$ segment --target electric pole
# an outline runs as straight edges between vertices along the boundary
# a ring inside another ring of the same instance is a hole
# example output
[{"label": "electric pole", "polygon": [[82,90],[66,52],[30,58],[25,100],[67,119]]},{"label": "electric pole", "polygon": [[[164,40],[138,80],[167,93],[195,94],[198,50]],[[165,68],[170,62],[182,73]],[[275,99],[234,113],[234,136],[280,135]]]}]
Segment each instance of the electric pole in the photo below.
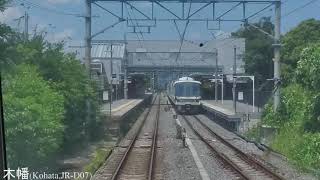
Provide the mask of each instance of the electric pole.
[{"label": "electric pole", "polygon": [[237,54],[236,50],[237,51],[236,47],[234,47],[234,57],[233,72],[233,86],[232,90],[233,94],[233,107],[235,115],[236,113],[236,72],[237,74],[236,69],[237,67],[236,62],[237,58]]},{"label": "electric pole", "polygon": [[[88,78],[92,79],[91,78],[91,0],[86,0],[85,3],[86,8],[85,21],[85,64],[88,76]],[[88,99],[86,100],[87,112],[87,120],[88,122],[92,119],[90,117],[91,111],[91,106],[90,99]]]},{"label": "electric pole", "polygon": [[8,169],[7,168],[6,154],[5,139],[5,130],[4,125],[3,106],[2,89],[1,83],[2,85],[1,78],[2,78],[0,74],[0,177],[4,177],[4,170]]},{"label": "electric pole", "polygon": [[273,43],[274,49],[274,86],[275,90],[274,97],[274,110],[276,111],[280,103],[280,50],[281,46],[280,42],[281,24],[281,2],[276,2],[275,7],[275,26],[274,45]]},{"label": "electric pole", "polygon": [[[128,99],[128,81],[127,76],[128,76],[127,72],[128,74],[127,70],[128,64],[127,57],[127,53],[125,49],[123,65],[124,69],[124,99]],[[126,34],[124,34],[125,48],[127,45],[127,41]]]},{"label": "electric pole", "polygon": [[85,66],[86,66],[89,77],[91,78],[91,71],[90,67],[91,61],[91,19],[92,13],[91,4],[91,0],[86,0],[85,3],[86,8],[85,23]]},{"label": "electric pole", "polygon": [[24,35],[25,41],[28,41],[28,37],[30,37],[28,35],[29,31],[28,33],[29,25],[29,16],[27,11],[25,11],[24,20],[25,20],[25,24],[24,29],[25,27],[24,31]]},{"label": "electric pole", "polygon": [[215,100],[217,103],[218,99],[218,82],[217,78],[218,74],[218,52],[216,48],[216,53],[215,68]]}]

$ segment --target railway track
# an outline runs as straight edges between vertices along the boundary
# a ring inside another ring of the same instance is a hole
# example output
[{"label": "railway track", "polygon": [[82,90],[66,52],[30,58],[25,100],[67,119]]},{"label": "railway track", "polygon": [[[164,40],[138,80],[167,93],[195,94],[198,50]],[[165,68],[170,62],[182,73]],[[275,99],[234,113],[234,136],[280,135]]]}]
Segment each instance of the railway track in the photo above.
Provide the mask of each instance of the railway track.
[{"label": "railway track", "polygon": [[[154,178],[154,171],[156,155],[157,145],[158,127],[158,123],[160,111],[160,96],[156,96],[153,101],[150,107],[144,117],[140,127],[123,153],[121,158],[114,171],[110,179],[114,180],[119,179],[145,179],[150,180]],[[157,102],[155,105],[155,100]]]},{"label": "railway track", "polygon": [[281,180],[285,178],[283,178],[260,162],[255,159],[251,156],[243,152],[235,146],[230,143],[211,129],[204,123],[203,123],[199,117],[195,116],[182,116],[183,118],[191,129],[208,147],[222,162],[225,167],[226,168],[234,173],[238,179],[255,179],[259,180],[264,179],[274,179]]}]

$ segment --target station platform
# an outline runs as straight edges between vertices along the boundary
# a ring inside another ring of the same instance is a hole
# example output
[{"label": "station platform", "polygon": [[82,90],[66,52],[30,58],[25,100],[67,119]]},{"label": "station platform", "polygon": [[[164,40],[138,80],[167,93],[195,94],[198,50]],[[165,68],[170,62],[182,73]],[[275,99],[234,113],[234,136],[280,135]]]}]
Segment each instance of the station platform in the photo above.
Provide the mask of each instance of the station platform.
[{"label": "station platform", "polygon": [[[111,107],[111,111],[110,110],[110,103],[104,103],[101,108],[101,110],[102,116],[106,123],[106,127],[109,131],[114,137],[118,137],[120,132],[121,127],[121,123],[122,125],[124,121],[131,121],[129,120],[131,116],[135,116],[134,113],[136,109],[143,108],[146,104],[151,102],[150,101],[152,96],[152,94],[145,94],[144,98],[138,99],[123,99],[115,101],[112,102]],[[110,111],[111,115],[110,117]]]},{"label": "station platform", "polygon": [[[128,113],[128,112],[141,104],[144,100],[145,99],[122,99],[120,100],[119,100],[112,102],[111,107],[111,120],[116,120],[121,119],[121,117]],[[110,103],[106,103],[104,104],[103,105],[101,111],[103,115],[108,116],[110,116]]]},{"label": "station platform", "polygon": [[136,108],[140,106],[147,101],[151,99],[152,95],[152,93],[146,93],[143,98],[139,99],[123,99],[115,101],[112,102],[111,107],[111,112],[110,109],[110,103],[104,103],[101,108],[101,112],[103,116],[110,116],[110,111],[111,113],[111,119],[108,121],[113,121],[122,119],[124,117],[131,111]]},{"label": "station platform", "polygon": [[206,110],[207,114],[208,115],[213,118],[214,117],[221,124],[226,127],[230,127],[231,132],[232,131],[236,131],[241,133],[245,132],[249,129],[254,126],[259,122],[260,122],[261,117],[261,113],[258,107],[254,107],[251,105],[246,104],[239,102],[236,103],[236,113],[234,112],[233,105],[233,101],[231,100],[224,100],[224,102],[212,100],[202,100],[201,103],[203,109]]}]

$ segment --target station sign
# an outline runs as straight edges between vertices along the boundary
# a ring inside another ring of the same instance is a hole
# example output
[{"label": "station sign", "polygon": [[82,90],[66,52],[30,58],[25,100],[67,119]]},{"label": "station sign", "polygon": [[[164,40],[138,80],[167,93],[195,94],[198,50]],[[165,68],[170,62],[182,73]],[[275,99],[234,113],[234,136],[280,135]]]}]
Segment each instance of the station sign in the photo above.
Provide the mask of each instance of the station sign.
[{"label": "station sign", "polygon": [[238,92],[238,100],[242,100],[240,101],[244,100],[244,96],[243,92]]},{"label": "station sign", "polygon": [[107,91],[103,91],[103,99],[104,101],[108,101],[109,99],[109,92]]}]

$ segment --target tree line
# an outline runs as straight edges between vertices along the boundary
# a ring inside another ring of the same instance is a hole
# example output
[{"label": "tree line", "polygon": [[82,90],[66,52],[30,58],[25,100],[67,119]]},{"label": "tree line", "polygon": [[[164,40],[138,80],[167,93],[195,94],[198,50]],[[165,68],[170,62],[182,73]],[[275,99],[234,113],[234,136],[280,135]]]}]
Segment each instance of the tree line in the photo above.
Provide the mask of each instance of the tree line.
[{"label": "tree line", "polygon": [[[100,106],[95,84],[87,74],[84,65],[78,60],[74,54],[64,52],[64,42],[54,43],[46,42],[44,33],[40,32],[34,34],[29,39],[25,39],[23,35],[4,24],[0,24],[0,68],[2,81],[5,130],[7,151],[9,167],[14,168],[18,167],[41,168],[50,166],[59,156],[65,152],[72,151],[103,133],[103,128],[101,119],[99,113]],[[6,3],[4,0],[0,0],[0,10],[3,11]]]},{"label": "tree line", "polygon": [[[284,154],[295,164],[304,169],[320,169],[320,77],[320,21],[315,19],[309,19],[302,22],[296,27],[284,34],[281,38],[282,49],[281,50],[281,103],[279,109],[274,112],[273,107],[272,96],[270,102],[265,106],[263,116],[262,123],[277,128],[277,133],[271,145],[274,149]],[[269,79],[273,78],[273,56],[272,39],[267,36],[256,28],[250,26],[241,29],[234,33],[233,36],[246,38],[246,46],[245,69],[248,74],[253,74],[258,78],[258,83],[262,83]],[[274,34],[274,26],[269,17],[265,17],[253,25],[271,34]]]}]

